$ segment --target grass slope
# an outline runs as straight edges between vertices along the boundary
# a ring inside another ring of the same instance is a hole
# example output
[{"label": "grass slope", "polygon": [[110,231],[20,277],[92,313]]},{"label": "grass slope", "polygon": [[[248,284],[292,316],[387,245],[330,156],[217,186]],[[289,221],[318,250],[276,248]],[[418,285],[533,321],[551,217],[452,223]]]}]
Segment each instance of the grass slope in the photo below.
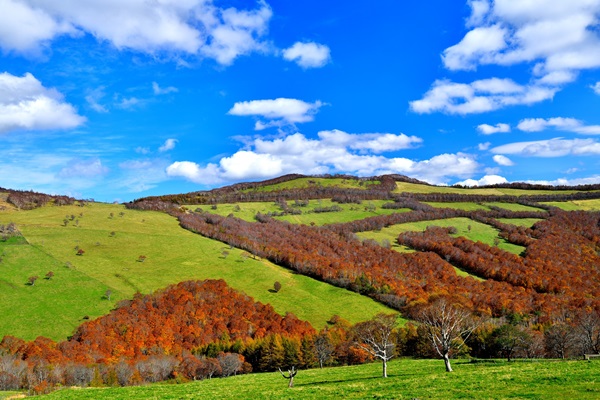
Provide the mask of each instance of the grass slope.
[{"label": "grass slope", "polygon": [[[391,202],[386,200],[379,200],[365,201],[361,204],[339,204],[327,199],[320,200],[310,200],[308,205],[303,207],[299,207],[303,214],[298,215],[288,215],[279,217],[275,217],[275,219],[292,223],[309,225],[312,223],[319,226],[334,223],[342,223],[359,219],[363,219],[371,216],[384,215],[390,214],[396,212],[409,211],[408,209],[400,210],[385,209],[381,208],[382,204]],[[204,206],[199,209],[215,214],[226,216],[232,214],[236,217],[251,222],[255,221],[254,217],[258,213],[266,214],[270,212],[281,212],[280,206],[272,202],[242,202],[244,203],[223,204],[219,204],[216,209]],[[315,213],[314,209],[320,207],[330,207],[332,206],[338,206],[343,210],[336,212]],[[198,206],[189,205],[188,208],[193,211],[199,208]],[[289,201],[288,205],[291,209],[294,201]]]},{"label": "grass slope", "polygon": [[[49,326],[44,335],[54,339],[65,339],[85,315],[96,317],[107,313],[118,300],[131,297],[136,291],[147,293],[184,280],[195,279],[222,278],[232,287],[248,294],[258,301],[272,304],[278,313],[292,312],[320,329],[332,315],[337,314],[352,322],[368,319],[378,312],[392,312],[388,308],[364,296],[299,275],[266,261],[240,257],[242,252],[180,228],[176,219],[162,213],[127,210],[121,205],[95,203],[82,208],[77,206],[45,207],[29,211],[0,210],[0,223],[15,222],[30,244],[4,247],[6,254],[0,266],[3,270],[0,296],[3,312],[0,321],[0,337],[8,333],[30,340],[41,334],[42,327]],[[27,277],[36,274],[41,277],[34,286],[26,286]],[[279,293],[269,291],[277,280],[283,285]],[[42,279],[49,270],[55,272],[55,277],[48,281]],[[107,288],[112,291],[111,302],[102,297]],[[67,225],[62,226],[66,215],[77,217]],[[76,246],[86,251],[81,257],[76,255]],[[137,261],[140,254],[147,257],[144,262]],[[65,268],[65,262],[71,262],[72,268]],[[26,315],[27,323],[22,322]]]},{"label": "grass slope", "polygon": [[[397,182],[397,187],[394,193],[400,193],[404,192],[413,193],[446,193],[488,195],[510,195],[514,196],[531,195],[556,194],[558,193],[556,191],[548,190],[530,190],[506,188],[463,188],[448,186],[434,186],[403,182]],[[569,190],[565,191],[560,191],[561,194],[567,194],[576,193],[576,190]]]},{"label": "grass slope", "polygon": [[371,185],[379,184],[379,181],[366,181],[355,179],[330,178],[306,177],[304,178],[300,178],[276,184],[268,185],[251,189],[243,190],[246,192],[250,192],[254,191],[259,192],[267,192],[290,189],[299,189],[317,187],[331,187],[355,189],[366,189]]},{"label": "grass slope", "polygon": [[566,211],[600,211],[600,199],[594,199],[592,200],[578,200],[563,202],[547,202],[543,204],[545,204],[554,206],[562,209]]},{"label": "grass slope", "polygon": [[295,380],[295,388],[287,388],[287,382],[277,373],[254,374],[175,385],[162,384],[138,387],[116,388],[65,389],[43,397],[49,399],[205,399],[268,399],[283,398],[306,399],[340,398],[449,399],[470,398],[487,399],[583,399],[600,398],[599,362],[571,361],[507,362],[473,364],[466,361],[454,361],[455,373],[445,373],[441,360],[396,360],[389,363],[389,379],[379,378],[381,365],[377,363],[364,365],[300,371]]}]

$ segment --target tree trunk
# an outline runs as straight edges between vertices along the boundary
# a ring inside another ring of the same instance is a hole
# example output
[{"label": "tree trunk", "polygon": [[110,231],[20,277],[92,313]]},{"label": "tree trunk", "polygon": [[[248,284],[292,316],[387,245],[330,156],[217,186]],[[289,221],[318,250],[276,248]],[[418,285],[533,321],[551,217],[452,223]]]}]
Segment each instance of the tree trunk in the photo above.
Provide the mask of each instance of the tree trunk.
[{"label": "tree trunk", "polygon": [[448,354],[444,354],[443,358],[444,360],[446,371],[447,372],[451,372],[453,371],[451,366],[449,356]]},{"label": "tree trunk", "polygon": [[383,378],[387,378],[387,361],[384,359],[382,362],[382,374]]},{"label": "tree trunk", "polygon": [[289,381],[288,387],[291,388],[293,387],[294,376],[290,376]]}]

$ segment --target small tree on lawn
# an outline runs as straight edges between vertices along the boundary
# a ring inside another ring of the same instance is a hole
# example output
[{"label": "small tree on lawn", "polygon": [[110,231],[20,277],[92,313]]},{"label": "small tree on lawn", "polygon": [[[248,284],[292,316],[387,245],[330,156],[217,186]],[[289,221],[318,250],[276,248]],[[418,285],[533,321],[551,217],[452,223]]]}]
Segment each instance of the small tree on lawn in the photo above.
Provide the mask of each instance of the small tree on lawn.
[{"label": "small tree on lawn", "polygon": [[30,286],[34,286],[35,284],[35,283],[39,277],[34,275],[35,276],[31,276],[28,278],[28,282]]},{"label": "small tree on lawn", "polygon": [[50,280],[54,275],[53,271],[49,271],[45,276],[47,280]]},{"label": "small tree on lawn", "polygon": [[279,281],[275,281],[277,282],[274,282],[274,287],[273,285],[274,290],[276,293],[280,291],[282,287],[281,283]]},{"label": "small tree on lawn", "polygon": [[139,262],[143,262],[145,261],[147,257],[145,255],[141,255],[139,256],[137,261]]},{"label": "small tree on lawn", "polygon": [[394,349],[395,345],[392,334],[397,322],[398,314],[386,314],[380,313],[370,320],[356,324],[353,329],[359,347],[366,351],[375,357],[381,359],[382,363],[382,377],[387,378],[387,363],[394,355]]},{"label": "small tree on lawn", "polygon": [[105,293],[105,296],[108,301],[112,300],[111,299],[111,297],[112,291],[110,289],[107,289]]},{"label": "small tree on lawn", "polygon": [[86,252],[82,249],[78,249],[76,255],[81,256]]}]

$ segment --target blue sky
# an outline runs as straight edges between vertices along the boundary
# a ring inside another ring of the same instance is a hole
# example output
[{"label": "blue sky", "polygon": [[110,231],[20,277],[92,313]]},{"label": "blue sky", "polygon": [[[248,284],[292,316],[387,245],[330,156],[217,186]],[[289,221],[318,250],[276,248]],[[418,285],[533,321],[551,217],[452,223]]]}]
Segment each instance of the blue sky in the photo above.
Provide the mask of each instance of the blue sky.
[{"label": "blue sky", "polygon": [[288,173],[319,174],[349,173],[363,177],[395,172],[438,184],[479,184],[522,181],[555,184],[600,183],[600,36],[599,32],[600,0],[482,0],[452,1],[382,0],[312,1],[271,0],[259,1],[224,0],[0,0],[0,187],[63,194],[103,201],[127,201],[145,196],[207,189],[242,181],[262,180]]}]

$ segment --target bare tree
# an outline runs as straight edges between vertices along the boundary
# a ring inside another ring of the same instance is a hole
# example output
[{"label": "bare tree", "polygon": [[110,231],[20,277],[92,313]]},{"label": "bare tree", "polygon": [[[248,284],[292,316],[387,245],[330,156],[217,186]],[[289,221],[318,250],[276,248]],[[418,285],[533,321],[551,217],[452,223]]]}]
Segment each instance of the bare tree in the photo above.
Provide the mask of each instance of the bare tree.
[{"label": "bare tree", "polygon": [[578,335],[579,349],[582,354],[589,354],[591,353],[596,354],[600,353],[600,314],[594,310],[581,310],[577,315],[575,320],[576,326],[576,331]]},{"label": "bare tree", "polygon": [[325,330],[316,336],[314,340],[314,351],[318,361],[321,369],[331,358],[334,350],[334,347],[329,336]]},{"label": "bare tree", "polygon": [[387,379],[387,363],[394,355],[394,349],[395,345],[392,334],[397,322],[398,314],[386,314],[380,313],[370,320],[356,324],[354,328],[354,333],[357,339],[357,345],[364,350],[373,356],[382,360],[382,376]]},{"label": "bare tree", "polygon": [[28,279],[28,282],[30,286],[34,286],[35,284],[35,283],[39,277],[36,275],[32,276],[31,275]]},{"label": "bare tree", "polygon": [[426,327],[427,335],[435,351],[443,358],[447,372],[452,372],[450,360],[452,353],[457,351],[463,346],[465,341],[477,326],[470,311],[456,304],[450,303],[446,298],[438,298],[423,309],[417,314],[416,319]]},{"label": "bare tree", "polygon": [[289,389],[293,387],[293,382],[294,378],[297,374],[298,370],[295,369],[295,366],[292,366],[291,369],[288,370],[288,376],[287,376],[282,372],[280,368],[278,368],[279,371],[284,378],[289,380],[288,385]]},{"label": "bare tree", "polygon": [[243,364],[243,358],[239,354],[233,353],[223,353],[218,356],[218,361],[221,367],[222,375],[223,376],[227,377],[232,375],[236,375],[242,368]]}]

